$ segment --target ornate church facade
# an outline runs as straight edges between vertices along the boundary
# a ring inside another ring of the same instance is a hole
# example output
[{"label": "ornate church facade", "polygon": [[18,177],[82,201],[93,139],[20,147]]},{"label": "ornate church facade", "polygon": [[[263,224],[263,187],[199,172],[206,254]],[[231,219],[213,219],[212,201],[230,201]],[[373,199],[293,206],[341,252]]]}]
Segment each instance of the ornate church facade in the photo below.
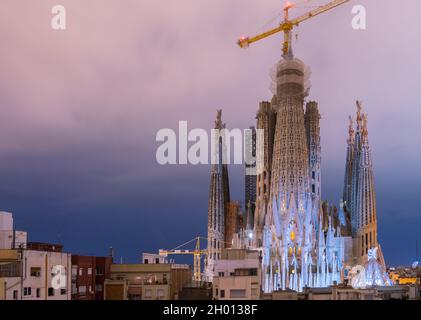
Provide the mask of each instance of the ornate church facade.
[{"label": "ornate church facade", "polygon": [[[310,70],[303,62],[290,54],[279,62],[273,70],[273,99],[269,102],[261,102],[257,115],[257,128],[264,133],[262,153],[258,158],[254,209],[247,221],[253,221],[253,227],[248,224],[234,236],[232,247],[258,250],[260,254],[262,273],[262,291],[267,292],[290,289],[301,292],[305,287],[324,287],[343,282],[351,268],[368,260],[369,253],[376,249],[376,259],[383,278],[385,265],[377,239],[377,217],[371,153],[368,141],[367,115],[362,113],[361,103],[357,101],[356,129],[351,118],[348,140],[343,198],[338,208],[322,201],[321,185],[322,181],[321,164],[320,114],[317,102],[305,102],[310,89]],[[250,204],[246,216],[250,215]]]}]

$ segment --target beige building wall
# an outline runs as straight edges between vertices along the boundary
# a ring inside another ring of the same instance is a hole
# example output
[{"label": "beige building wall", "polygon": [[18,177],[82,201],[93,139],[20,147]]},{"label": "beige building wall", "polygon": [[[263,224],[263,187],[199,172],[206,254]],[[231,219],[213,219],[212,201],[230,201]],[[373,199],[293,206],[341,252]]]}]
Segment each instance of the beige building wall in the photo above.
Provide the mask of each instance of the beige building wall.
[{"label": "beige building wall", "polygon": [[[0,250],[0,265],[3,271],[1,276],[5,279],[6,287],[6,300],[70,300],[71,294],[71,255],[67,253],[38,251],[30,250]],[[66,275],[64,285],[59,289],[55,289],[52,283],[53,277],[52,273],[54,266],[64,266]]]},{"label": "beige building wall", "polygon": [[106,279],[104,283],[104,300],[127,300],[127,287],[128,289],[127,281],[123,280],[124,281]]},{"label": "beige building wall", "polygon": [[229,276],[227,277],[214,277],[214,287],[213,292],[214,297],[220,300],[260,300],[260,282],[258,276]]},{"label": "beige building wall", "polygon": [[159,284],[157,285],[143,285],[142,288],[142,300],[168,300],[172,299],[172,298],[170,294],[170,285]]},{"label": "beige building wall", "polygon": [[6,292],[6,284],[5,279],[0,278],[0,300],[5,300]]},{"label": "beige building wall", "polygon": [[227,249],[222,251],[222,259],[218,261],[215,267],[215,276],[213,280],[213,298],[220,300],[256,300],[260,299],[261,289],[261,272],[258,251],[252,251],[241,249]]},{"label": "beige building wall", "polygon": [[150,300],[168,300],[176,299],[184,286],[191,281],[192,275],[190,267],[186,265],[158,264],[111,264],[111,279],[105,282],[105,300],[128,300],[126,299],[137,300],[141,299]]}]

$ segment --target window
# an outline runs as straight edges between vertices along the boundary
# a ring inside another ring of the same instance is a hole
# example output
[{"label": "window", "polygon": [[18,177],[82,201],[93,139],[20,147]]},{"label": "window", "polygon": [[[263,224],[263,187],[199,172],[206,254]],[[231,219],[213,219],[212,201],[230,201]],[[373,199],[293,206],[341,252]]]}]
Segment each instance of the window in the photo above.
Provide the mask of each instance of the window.
[{"label": "window", "polygon": [[96,275],[103,275],[104,273],[104,268],[102,267],[96,267]]},{"label": "window", "polygon": [[155,261],[156,265],[157,264],[161,263],[159,262],[159,258],[156,258]]},{"label": "window", "polygon": [[295,232],[292,230],[290,233],[290,240],[293,241],[295,240]]},{"label": "window", "polygon": [[18,299],[18,292],[19,291],[15,290],[13,292],[13,299],[16,300]]},{"label": "window", "polygon": [[48,287],[48,296],[54,296],[54,288],[50,287],[49,289]]},{"label": "window", "polygon": [[145,298],[152,298],[152,289],[146,289],[145,292]]},{"label": "window", "polygon": [[225,290],[221,290],[220,292],[220,296],[221,298],[225,298]]},{"label": "window", "polygon": [[215,296],[218,296],[219,291],[217,287],[215,290]]},{"label": "window", "polygon": [[148,259],[144,259],[144,264],[148,264],[149,263]]},{"label": "window", "polygon": [[60,289],[60,294],[62,295],[66,295],[67,291],[66,289]]},{"label": "window", "polygon": [[258,296],[258,289],[256,288],[252,288],[251,291],[251,295],[255,297]]},{"label": "window", "polygon": [[82,276],[83,274],[83,268],[80,268],[79,271],[79,276]]},{"label": "window", "polygon": [[224,277],[224,272],[218,272],[218,276],[220,277]]},{"label": "window", "polygon": [[24,287],[24,294],[22,295],[26,296],[30,296],[31,294],[31,287]]},{"label": "window", "polygon": [[252,268],[251,270],[250,268],[250,271],[249,275],[252,276],[257,276],[257,272],[258,272],[257,268]]},{"label": "window", "polygon": [[245,298],[246,296],[246,290],[244,289],[234,289],[230,290],[230,298],[238,299]]},{"label": "window", "polygon": [[39,298],[40,298],[41,294],[41,290],[42,289],[38,288],[36,290],[36,297]]},{"label": "window", "polygon": [[78,291],[80,292],[78,293],[83,295],[86,294],[86,286],[80,286]]},{"label": "window", "polygon": [[92,268],[88,268],[88,275],[92,275]]},{"label": "window", "polygon": [[164,290],[162,289],[158,289],[157,292],[157,299],[160,300],[164,298]]},{"label": "window", "polygon": [[41,275],[41,268],[39,267],[31,267],[30,270],[30,275],[33,277],[40,277]]}]

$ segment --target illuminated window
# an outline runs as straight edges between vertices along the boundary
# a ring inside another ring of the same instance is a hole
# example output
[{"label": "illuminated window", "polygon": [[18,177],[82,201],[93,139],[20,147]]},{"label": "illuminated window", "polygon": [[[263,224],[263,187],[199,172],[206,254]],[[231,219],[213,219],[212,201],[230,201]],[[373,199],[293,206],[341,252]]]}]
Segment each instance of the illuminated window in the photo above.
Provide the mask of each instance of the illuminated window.
[{"label": "illuminated window", "polygon": [[290,233],[290,240],[293,241],[295,240],[295,233],[296,232],[292,231]]}]

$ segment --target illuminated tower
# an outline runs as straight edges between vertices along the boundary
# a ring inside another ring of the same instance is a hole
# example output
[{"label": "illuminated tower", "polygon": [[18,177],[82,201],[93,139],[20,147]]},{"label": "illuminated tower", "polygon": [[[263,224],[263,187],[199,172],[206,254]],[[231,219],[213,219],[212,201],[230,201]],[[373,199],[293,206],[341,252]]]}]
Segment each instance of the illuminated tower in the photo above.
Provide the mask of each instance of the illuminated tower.
[{"label": "illuminated tower", "polygon": [[285,203],[286,206],[290,207],[291,196],[294,194],[295,203],[291,203],[291,205],[298,208],[304,205],[309,194],[309,167],[306,132],[304,122],[304,110],[303,108],[304,98],[307,94],[305,86],[306,79],[306,66],[299,60],[295,58],[283,60],[278,64],[276,74],[276,88],[277,104],[272,106],[277,114],[275,135],[273,151],[271,184],[270,195],[281,203]]},{"label": "illuminated tower", "polygon": [[[277,102],[272,105],[276,114],[276,126],[273,150],[268,212],[265,225],[263,252],[264,292],[270,292],[276,290],[289,288],[300,292],[304,286],[313,286],[313,261],[316,261],[316,227],[320,202],[312,196],[310,182],[310,166],[309,149],[303,104],[309,88],[309,71],[303,62],[291,55],[277,64],[274,74],[274,87]],[[308,108],[308,132],[310,136],[311,150],[316,156],[315,165],[319,162],[317,155],[319,151],[319,138],[317,138],[318,116],[317,106],[311,103]]]},{"label": "illuminated tower", "polygon": [[321,168],[320,115],[316,101],[307,103],[304,113],[304,100],[310,87],[309,80],[310,71],[302,61],[293,57],[291,52],[285,59],[278,63],[273,74],[273,87],[275,96],[270,105],[276,114],[276,127],[273,145],[267,210],[263,231],[262,262],[263,292],[290,289],[300,292],[306,287],[327,287],[340,280],[345,257],[345,246],[341,234],[341,228],[335,225],[334,216],[324,216],[321,207]]},{"label": "illuminated tower", "polygon": [[229,190],[229,184],[228,171],[226,159],[226,147],[224,135],[220,133],[225,129],[225,124],[222,123],[222,110],[218,110],[215,126],[213,141],[215,144],[214,148],[213,161],[211,171],[211,177],[209,197],[208,212],[208,252],[205,270],[205,276],[207,281],[211,282],[213,278],[214,267],[215,261],[219,260],[221,255],[222,250],[225,246],[225,219],[226,213],[230,199]]}]

